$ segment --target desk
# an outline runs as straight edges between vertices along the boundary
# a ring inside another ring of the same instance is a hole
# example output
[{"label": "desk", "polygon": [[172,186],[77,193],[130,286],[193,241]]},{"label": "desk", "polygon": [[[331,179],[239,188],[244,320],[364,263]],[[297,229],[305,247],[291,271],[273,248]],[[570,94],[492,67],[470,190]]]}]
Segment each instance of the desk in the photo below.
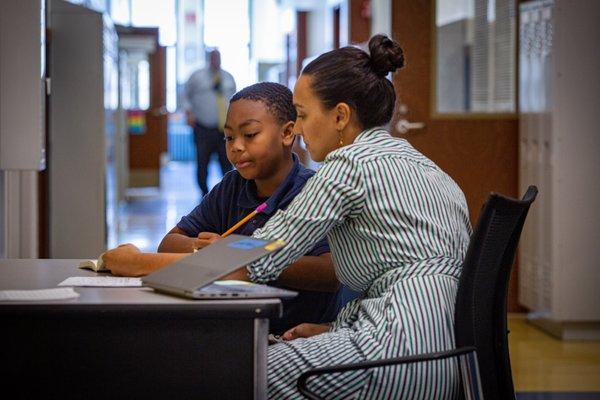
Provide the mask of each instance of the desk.
[{"label": "desk", "polygon": [[[266,398],[266,363],[268,318],[281,316],[281,301],[276,299],[236,300],[188,300],[157,293],[148,288],[77,288],[81,296],[77,299],[39,302],[0,302],[1,339],[0,346],[2,393],[12,392],[23,398],[174,398],[229,399]],[[0,260],[0,289],[28,289],[51,288],[69,276],[95,276],[93,272],[76,268],[80,260],[32,260]]]}]

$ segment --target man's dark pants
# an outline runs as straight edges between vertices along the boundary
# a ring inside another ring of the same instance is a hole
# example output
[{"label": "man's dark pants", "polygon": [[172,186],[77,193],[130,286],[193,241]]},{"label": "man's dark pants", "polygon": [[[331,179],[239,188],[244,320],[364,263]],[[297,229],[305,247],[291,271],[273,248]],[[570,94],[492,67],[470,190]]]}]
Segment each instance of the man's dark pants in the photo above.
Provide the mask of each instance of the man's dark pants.
[{"label": "man's dark pants", "polygon": [[212,154],[217,154],[219,163],[221,167],[223,175],[232,169],[231,164],[227,158],[225,146],[224,135],[218,128],[206,127],[196,122],[194,126],[194,141],[196,146],[197,162],[197,181],[200,189],[204,195],[208,193],[207,179],[208,171],[208,165]]}]

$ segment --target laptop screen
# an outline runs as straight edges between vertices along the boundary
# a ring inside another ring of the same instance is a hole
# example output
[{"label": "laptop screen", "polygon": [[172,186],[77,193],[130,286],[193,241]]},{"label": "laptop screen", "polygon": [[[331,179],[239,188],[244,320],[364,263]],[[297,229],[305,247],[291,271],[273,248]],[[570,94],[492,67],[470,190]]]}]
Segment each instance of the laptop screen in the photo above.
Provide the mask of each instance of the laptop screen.
[{"label": "laptop screen", "polygon": [[143,284],[156,289],[182,295],[189,296],[197,289],[207,285],[232,272],[256,260],[281,248],[285,245],[281,240],[270,241],[239,235],[233,234],[199,250],[186,257],[142,278]]}]

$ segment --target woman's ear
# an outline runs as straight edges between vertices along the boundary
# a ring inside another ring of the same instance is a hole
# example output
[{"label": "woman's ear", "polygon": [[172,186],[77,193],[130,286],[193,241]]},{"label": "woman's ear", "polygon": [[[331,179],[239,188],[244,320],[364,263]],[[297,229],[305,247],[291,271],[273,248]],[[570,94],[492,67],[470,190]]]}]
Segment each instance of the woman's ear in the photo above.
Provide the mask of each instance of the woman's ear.
[{"label": "woman's ear", "polygon": [[282,140],[284,145],[286,146],[290,146],[293,144],[295,136],[294,129],[294,121],[289,121],[283,125],[282,130]]},{"label": "woman's ear", "polygon": [[342,102],[335,105],[335,116],[336,120],[335,123],[337,131],[343,131],[350,122],[351,118],[352,110],[347,103]]}]

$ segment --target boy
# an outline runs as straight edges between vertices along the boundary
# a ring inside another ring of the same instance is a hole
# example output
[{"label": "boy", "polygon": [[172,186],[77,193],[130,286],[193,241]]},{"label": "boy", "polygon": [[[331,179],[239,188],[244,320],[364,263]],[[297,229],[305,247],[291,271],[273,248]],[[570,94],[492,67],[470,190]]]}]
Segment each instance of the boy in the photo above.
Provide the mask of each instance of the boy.
[{"label": "boy", "polygon": [[[223,180],[210,191],[193,211],[182,219],[161,241],[158,251],[164,253],[189,253],[219,239],[220,235],[264,202],[268,203],[266,209],[237,230],[235,233],[249,236],[279,210],[287,206],[314,173],[300,164],[297,156],[291,152],[294,139],[293,127],[296,116],[291,91],[282,85],[274,83],[259,83],[241,90],[231,98],[224,131],[228,160],[237,168],[224,176]],[[290,288],[299,292],[297,297],[284,303],[284,314],[281,319],[271,321],[271,333],[280,334],[290,328],[304,322],[328,322],[334,319],[338,311],[337,296],[338,285],[326,240],[322,239],[316,246],[297,262],[288,268],[273,285]],[[111,265],[113,273],[124,275],[142,275],[152,271],[152,265],[131,263],[127,268]]]}]

